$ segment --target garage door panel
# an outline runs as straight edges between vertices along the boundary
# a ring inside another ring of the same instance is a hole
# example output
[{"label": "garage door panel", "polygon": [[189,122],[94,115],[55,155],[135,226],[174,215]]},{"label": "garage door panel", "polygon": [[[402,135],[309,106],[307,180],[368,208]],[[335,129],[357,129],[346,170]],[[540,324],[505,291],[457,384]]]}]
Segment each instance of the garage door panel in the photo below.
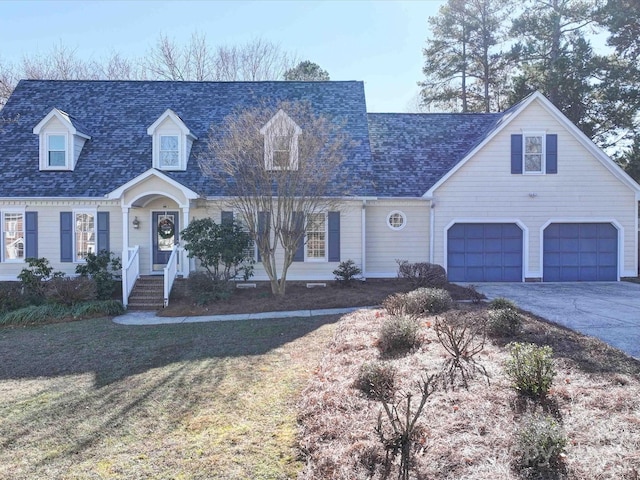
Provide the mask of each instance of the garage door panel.
[{"label": "garage door panel", "polygon": [[549,225],[543,232],[543,281],[608,281],[617,280],[618,274],[618,231],[611,223],[576,223],[567,224],[560,223]]},{"label": "garage door panel", "polygon": [[487,281],[522,281],[522,230],[515,224],[455,224],[448,230],[447,263],[448,278],[452,281],[482,282]]}]

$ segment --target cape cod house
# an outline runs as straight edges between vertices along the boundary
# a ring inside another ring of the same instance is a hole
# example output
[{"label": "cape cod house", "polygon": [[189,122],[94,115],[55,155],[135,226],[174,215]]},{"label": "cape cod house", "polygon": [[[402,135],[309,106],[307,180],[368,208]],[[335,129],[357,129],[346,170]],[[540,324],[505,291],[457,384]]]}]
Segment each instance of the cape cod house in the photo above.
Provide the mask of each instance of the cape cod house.
[{"label": "cape cod house", "polygon": [[[226,189],[201,173],[195,157],[203,150],[210,127],[220,125],[228,114],[265,101],[308,101],[316,113],[340,123],[352,139],[345,166],[357,185],[338,211],[328,212],[312,234],[324,244],[307,243],[303,256],[289,268],[289,280],[330,280],[339,261],[352,259],[368,278],[397,276],[397,259],[443,264],[451,281],[615,281],[638,273],[638,203],[640,187],[538,92],[501,114],[367,114],[363,82],[237,82],[21,81],[0,114],[0,215],[2,227],[0,266],[0,280],[15,280],[27,257],[46,257],[55,269],[71,274],[86,253],[107,249],[122,256],[124,268],[124,302],[138,277],[162,273],[170,284],[176,275],[188,276],[195,266],[179,246],[179,233],[194,218],[212,217],[219,222],[225,214]],[[257,263],[254,279],[267,278]]]}]

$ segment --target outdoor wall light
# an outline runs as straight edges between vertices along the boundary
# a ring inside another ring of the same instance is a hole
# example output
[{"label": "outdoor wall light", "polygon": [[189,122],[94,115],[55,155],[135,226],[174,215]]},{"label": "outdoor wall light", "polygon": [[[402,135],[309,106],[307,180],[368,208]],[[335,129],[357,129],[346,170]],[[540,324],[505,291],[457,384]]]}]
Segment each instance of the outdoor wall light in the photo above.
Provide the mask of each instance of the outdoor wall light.
[{"label": "outdoor wall light", "polygon": [[133,221],[132,222],[133,227],[134,229],[138,229],[140,225],[140,221],[137,218],[137,216],[135,216]]}]

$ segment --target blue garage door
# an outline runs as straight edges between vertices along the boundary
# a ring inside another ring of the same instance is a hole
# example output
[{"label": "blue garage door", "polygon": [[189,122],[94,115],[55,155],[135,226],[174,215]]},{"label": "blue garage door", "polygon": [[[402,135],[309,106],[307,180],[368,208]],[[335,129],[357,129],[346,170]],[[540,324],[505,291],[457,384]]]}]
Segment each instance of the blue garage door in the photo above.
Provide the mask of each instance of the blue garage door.
[{"label": "blue garage door", "polygon": [[544,231],[544,238],[543,281],[616,281],[618,277],[618,231],[611,223],[556,223],[548,226]]},{"label": "blue garage door", "polygon": [[473,223],[459,223],[454,225],[448,230],[447,264],[448,277],[450,281],[471,282],[522,282],[523,232],[516,224],[506,223],[477,224]]}]

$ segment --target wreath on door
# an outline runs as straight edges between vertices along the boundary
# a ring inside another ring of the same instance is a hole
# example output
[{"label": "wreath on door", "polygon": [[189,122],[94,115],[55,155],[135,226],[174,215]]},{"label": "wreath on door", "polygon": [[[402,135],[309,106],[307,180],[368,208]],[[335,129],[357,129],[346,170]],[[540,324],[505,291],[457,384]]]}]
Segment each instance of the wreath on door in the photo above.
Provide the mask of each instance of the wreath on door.
[{"label": "wreath on door", "polygon": [[158,235],[163,239],[168,239],[173,237],[175,233],[175,227],[173,222],[169,218],[165,218],[158,223]]}]

